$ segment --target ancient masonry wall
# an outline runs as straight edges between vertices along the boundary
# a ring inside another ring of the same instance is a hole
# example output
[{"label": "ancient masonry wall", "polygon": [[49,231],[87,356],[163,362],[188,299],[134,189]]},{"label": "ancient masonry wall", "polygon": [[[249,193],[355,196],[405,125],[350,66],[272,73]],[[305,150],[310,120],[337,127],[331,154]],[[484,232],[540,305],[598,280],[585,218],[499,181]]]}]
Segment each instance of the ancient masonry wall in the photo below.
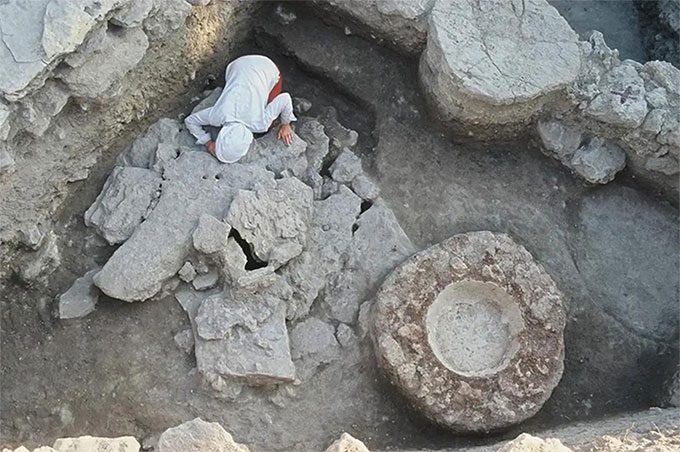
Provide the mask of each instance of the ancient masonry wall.
[{"label": "ancient masonry wall", "polygon": [[86,178],[98,159],[111,161],[132,135],[144,129],[161,115],[188,103],[198,93],[207,74],[219,74],[251,29],[250,20],[261,3],[230,0],[118,0],[69,2],[54,0],[32,0],[28,13],[18,1],[0,5],[0,199],[0,245],[4,245],[0,253],[0,278],[10,270],[9,262],[18,242],[34,249],[39,247],[63,201],[72,190],[72,183]]}]

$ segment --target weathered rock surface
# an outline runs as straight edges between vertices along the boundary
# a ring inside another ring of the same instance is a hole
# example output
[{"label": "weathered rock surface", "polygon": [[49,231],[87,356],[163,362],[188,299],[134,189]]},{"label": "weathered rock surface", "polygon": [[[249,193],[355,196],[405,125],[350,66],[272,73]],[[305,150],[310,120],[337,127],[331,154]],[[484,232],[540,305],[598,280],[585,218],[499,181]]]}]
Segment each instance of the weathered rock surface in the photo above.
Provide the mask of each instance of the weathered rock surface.
[{"label": "weathered rock surface", "polygon": [[87,436],[82,436],[77,438],[64,438],[56,440],[52,448],[59,452],[80,452],[103,451],[130,452],[137,452],[141,449],[137,440],[131,436],[127,436],[116,438],[106,438]]},{"label": "weathered rock surface", "polygon": [[80,318],[85,316],[94,311],[99,295],[99,291],[94,284],[92,278],[99,270],[98,268],[89,271],[75,281],[68,291],[63,294],[59,297],[59,318],[64,319]]},{"label": "weathered rock surface", "polygon": [[625,166],[625,153],[621,148],[614,144],[598,138],[592,138],[590,142],[580,148],[574,153],[569,166],[577,173],[589,182],[594,183],[604,184],[613,180],[617,172],[621,171]]},{"label": "weathered rock surface", "polygon": [[[583,276],[593,300],[615,319],[642,336],[676,343],[678,332],[677,306],[668,301],[676,300],[680,289],[677,276],[680,271],[680,258],[677,254],[670,260],[659,261],[657,256],[668,255],[667,250],[677,248],[678,227],[675,221],[676,213],[670,207],[657,204],[632,189],[614,191],[605,189],[596,192],[584,201],[579,210],[579,231],[574,259]],[[645,218],[639,218],[640,211],[645,211]]]},{"label": "weathered rock surface", "polygon": [[497,452],[573,452],[569,448],[563,445],[560,440],[551,438],[544,439],[524,433],[513,440],[502,446]]},{"label": "weathered rock surface", "polygon": [[550,277],[525,249],[505,235],[483,231],[457,235],[408,259],[387,278],[375,298],[372,335],[378,362],[390,380],[416,409],[433,421],[457,431],[470,432],[485,432],[511,426],[533,416],[548,398],[559,381],[563,371],[565,312],[560,293]]},{"label": "weathered rock surface", "polygon": [[159,452],[204,452],[208,451],[215,452],[247,452],[250,450],[246,446],[235,442],[230,434],[219,424],[215,422],[206,422],[199,418],[184,423],[176,427],[170,428],[163,432],[160,437],[158,443],[158,448]]},{"label": "weathered rock surface", "polygon": [[472,0],[452,2],[440,0],[436,2],[431,12],[427,46],[421,58],[420,75],[426,96],[443,119],[480,124],[513,124],[526,122],[558,92],[576,80],[580,66],[580,54],[577,35],[555,9],[544,0],[476,2]]},{"label": "weathered rock surface", "polygon": [[115,167],[97,198],[90,208],[86,211],[84,217],[86,225],[93,228],[112,245],[123,242],[131,236],[135,229],[144,219],[153,201],[157,196],[161,186],[162,180],[160,175],[150,170],[132,167]]}]

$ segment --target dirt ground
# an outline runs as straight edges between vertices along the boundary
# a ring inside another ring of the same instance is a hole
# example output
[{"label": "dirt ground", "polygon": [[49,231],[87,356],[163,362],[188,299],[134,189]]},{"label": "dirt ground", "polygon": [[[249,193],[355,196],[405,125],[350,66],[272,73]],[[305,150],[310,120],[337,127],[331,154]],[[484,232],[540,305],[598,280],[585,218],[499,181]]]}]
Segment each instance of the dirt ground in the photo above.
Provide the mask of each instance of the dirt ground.
[{"label": "dirt ground", "polygon": [[[586,186],[555,161],[542,155],[529,136],[515,143],[477,144],[461,141],[430,123],[418,92],[415,62],[323,25],[318,19],[299,14],[297,27],[267,26],[241,53],[261,52],[272,56],[285,74],[286,90],[313,102],[312,116],[325,106],[335,106],[341,123],[360,132],[359,154],[409,237],[420,249],[460,232],[482,229],[509,232],[543,264],[565,294],[569,307],[564,378],[538,416],[504,435],[481,438],[457,437],[433,427],[411,412],[381,379],[366,341],[348,350],[303,385],[276,394],[260,390],[245,391],[235,403],[219,399],[201,386],[193,358],[176,347],[172,337],[190,324],[175,299],[129,304],[105,298],[85,320],[59,321],[53,319],[54,297],[68,288],[74,279],[96,264],[103,264],[112,251],[83,226],[82,214],[97,195],[111,167],[111,159],[102,160],[87,180],[75,183],[58,221],[63,261],[46,286],[27,288],[14,279],[0,283],[3,293],[0,446],[50,444],[57,437],[91,434],[103,436],[132,435],[145,439],[193,417],[220,422],[239,441],[257,450],[321,450],[344,430],[365,441],[370,448],[432,448],[482,444],[557,425],[656,405],[665,375],[677,364],[677,342],[654,334],[669,306],[677,306],[678,241],[664,247],[667,235],[678,238],[677,207],[638,186],[625,174],[607,187]],[[645,300],[656,314],[637,323],[626,316],[643,297],[635,292],[630,305],[616,290],[634,275],[635,287],[662,287]],[[677,322],[671,327],[670,337],[677,337]]]}]

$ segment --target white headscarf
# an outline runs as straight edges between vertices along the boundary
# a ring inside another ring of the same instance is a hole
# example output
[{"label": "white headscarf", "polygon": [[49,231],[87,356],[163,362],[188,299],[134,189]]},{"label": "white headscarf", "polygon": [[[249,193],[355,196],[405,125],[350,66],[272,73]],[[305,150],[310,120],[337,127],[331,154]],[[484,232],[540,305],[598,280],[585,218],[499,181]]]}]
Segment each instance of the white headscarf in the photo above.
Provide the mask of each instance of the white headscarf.
[{"label": "white headscarf", "polygon": [[247,152],[253,140],[253,133],[244,125],[237,122],[232,122],[224,125],[221,129],[216,140],[216,155],[219,160],[224,163],[234,163],[244,156]]}]

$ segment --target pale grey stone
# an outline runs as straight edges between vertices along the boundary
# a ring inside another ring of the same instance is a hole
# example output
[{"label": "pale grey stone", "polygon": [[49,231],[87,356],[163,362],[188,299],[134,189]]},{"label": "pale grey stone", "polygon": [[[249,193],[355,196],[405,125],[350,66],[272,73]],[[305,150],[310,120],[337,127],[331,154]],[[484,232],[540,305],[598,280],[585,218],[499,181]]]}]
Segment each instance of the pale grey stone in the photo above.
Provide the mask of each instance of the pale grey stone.
[{"label": "pale grey stone", "polygon": [[335,336],[335,330],[333,326],[315,317],[310,317],[295,325],[292,329],[290,334],[291,352],[293,359],[297,360],[302,358],[314,360],[317,363],[328,362],[337,357],[339,344]]},{"label": "pale grey stone", "polygon": [[365,200],[373,201],[377,199],[380,195],[380,191],[379,187],[364,174],[360,174],[352,180],[351,185],[352,190],[361,198]]},{"label": "pale grey stone", "polygon": [[672,176],[680,173],[680,163],[677,157],[668,154],[658,157],[652,157],[648,159],[645,163],[645,168],[650,171],[659,172],[669,176]]},{"label": "pale grey stone", "polygon": [[80,55],[74,56],[66,60],[69,67],[65,67],[57,74],[73,92],[74,97],[86,98],[92,101],[99,101],[117,94],[118,83],[131,69],[137,65],[144,55],[148,47],[148,40],[144,32],[139,28],[124,28],[114,31],[107,31],[103,29],[88,39],[87,43],[79,49]]},{"label": "pale grey stone", "polygon": [[184,423],[179,426],[167,429],[161,435],[158,441],[158,451],[161,452],[236,452],[250,452],[247,447],[234,441],[232,436],[223,429],[221,425],[215,422],[206,422],[199,418]]},{"label": "pale grey stone", "polygon": [[178,274],[181,280],[187,283],[191,282],[195,278],[197,274],[191,262],[186,261],[182,267],[179,271]]},{"label": "pale grey stone", "polygon": [[336,335],[337,340],[343,348],[347,348],[352,346],[356,344],[358,339],[352,328],[346,324],[340,323],[337,328],[335,335]]},{"label": "pale grey stone", "polygon": [[252,163],[273,172],[278,177],[289,175],[299,177],[304,175],[307,168],[307,161],[305,153],[306,147],[306,143],[299,137],[295,134],[292,144],[287,146],[276,137],[277,128],[273,128],[271,132],[264,136],[254,141],[248,152],[239,162],[243,164]]},{"label": "pale grey stone", "polygon": [[219,274],[215,271],[210,271],[208,273],[196,276],[192,281],[192,284],[195,289],[201,291],[209,290],[217,285],[219,278]]},{"label": "pale grey stone", "polygon": [[0,148],[0,175],[5,175],[13,173],[15,170],[15,162],[13,158],[10,153],[6,150]]},{"label": "pale grey stone", "polygon": [[648,110],[645,94],[644,83],[635,66],[628,64],[622,64],[615,67],[604,76],[599,86],[599,94],[590,103],[584,112],[591,117],[599,121],[616,126],[631,128],[639,127],[646,117]]},{"label": "pale grey stone", "polygon": [[647,92],[646,93],[645,97],[649,105],[653,108],[660,108],[668,106],[667,92],[665,88],[660,87]]},{"label": "pale grey stone", "polygon": [[147,131],[133,142],[131,146],[118,156],[116,164],[122,166],[130,166],[149,169],[153,168],[157,161],[157,150],[161,144],[169,144],[176,145],[180,139],[180,131],[181,127],[179,122],[175,120],[167,118],[162,118],[147,129]]},{"label": "pale grey stone", "polygon": [[324,126],[317,120],[309,120],[301,121],[295,132],[307,143],[306,154],[308,165],[308,172],[312,172],[313,176],[306,181],[309,183],[311,178],[320,177],[318,174],[322,169],[324,160],[329,151],[330,138],[326,135]]},{"label": "pale grey stone", "polygon": [[605,184],[614,179],[615,175],[625,167],[626,161],[626,156],[623,150],[618,146],[605,140],[598,138],[592,138],[590,142],[576,151],[569,165],[575,172],[591,183]]},{"label": "pale grey stone", "polygon": [[137,227],[143,220],[152,201],[156,198],[162,182],[161,177],[154,172],[145,169],[133,167],[115,167],[93,205],[84,213],[85,225],[93,228],[112,245],[123,242],[129,238]]},{"label": "pale grey stone", "polygon": [[111,22],[119,26],[128,28],[139,27],[150,13],[153,6],[153,0],[134,0],[127,3],[127,5],[117,11],[111,18]]},{"label": "pale grey stone", "polygon": [[221,251],[226,247],[228,236],[232,228],[227,224],[210,215],[201,215],[198,220],[198,223],[192,235],[193,246],[199,252],[205,254],[212,254]]},{"label": "pale grey stone", "polygon": [[188,354],[192,353],[194,346],[194,338],[192,329],[188,328],[179,332],[174,335],[173,339],[178,348]]},{"label": "pale grey stone", "polygon": [[97,268],[89,271],[75,281],[68,291],[60,296],[58,306],[60,319],[71,319],[84,317],[95,310],[99,295],[99,291],[93,283],[93,276],[101,269]]},{"label": "pale grey stone", "polygon": [[508,442],[501,447],[497,452],[537,452],[541,451],[560,452],[574,452],[569,447],[564,446],[560,440],[552,438],[544,439],[532,436],[526,433],[523,433],[513,440]]},{"label": "pale grey stone", "polygon": [[138,442],[134,437],[128,436],[113,438],[104,438],[88,436],[83,436],[75,438],[61,438],[56,440],[52,447],[58,452],[80,452],[103,451],[130,452],[139,452],[140,446]]},{"label": "pale grey stone", "polygon": [[363,442],[355,438],[347,433],[342,433],[341,437],[337,440],[332,443],[325,452],[370,452]]},{"label": "pale grey stone", "polygon": [[20,101],[21,107],[18,111],[17,129],[22,130],[26,130],[36,136],[42,136],[49,127],[53,117],[60,113],[68,101],[70,94],[56,82],[52,80],[48,80],[44,86],[34,94],[25,98]]},{"label": "pale grey stone", "polygon": [[580,147],[583,137],[582,131],[578,127],[555,120],[539,120],[537,124],[537,130],[544,146],[549,155],[560,160],[563,164],[569,162],[578,148]]},{"label": "pale grey stone", "polygon": [[323,126],[326,134],[330,140],[330,148],[332,158],[339,156],[337,155],[346,148],[351,149],[358,143],[358,133],[355,131],[344,127],[337,119],[337,111],[332,107],[327,107],[323,109],[322,113],[317,119]]},{"label": "pale grey stone", "polygon": [[148,34],[151,39],[159,39],[171,32],[178,29],[184,25],[185,21],[191,10],[191,4],[184,0],[153,0],[153,6],[148,18],[144,22],[144,31]]},{"label": "pale grey stone", "polygon": [[344,149],[331,166],[330,171],[333,179],[338,182],[347,184],[352,182],[355,177],[362,173],[362,168],[360,159],[352,152],[348,149]]},{"label": "pale grey stone", "polygon": [[478,1],[473,0],[455,1],[437,0],[431,12],[426,48],[421,58],[420,77],[426,95],[443,119],[488,124],[502,124],[523,123],[530,119],[550,97],[576,80],[581,64],[577,35],[555,9],[544,0]]},{"label": "pale grey stone", "polygon": [[[313,192],[309,187],[296,178],[285,178],[276,181],[276,188],[262,189],[254,191],[241,191],[232,203],[225,220],[236,230],[245,241],[252,245],[254,254],[262,261],[268,261],[275,256],[278,260],[277,265],[282,265],[302,251],[302,246],[306,243],[308,225],[312,212]],[[297,244],[298,246],[290,249],[289,244]],[[286,252],[277,249],[281,247],[286,247]]]},{"label": "pale grey stone", "polygon": [[21,229],[19,239],[22,244],[33,250],[37,250],[43,242],[44,234],[40,230],[36,224],[32,224],[27,226],[26,226]]},{"label": "pale grey stone", "polygon": [[41,246],[38,251],[28,256],[20,265],[18,269],[18,274],[23,281],[30,283],[35,281],[40,277],[46,276],[53,272],[61,263],[61,257],[57,243],[57,237],[53,231],[49,231],[46,235]]},{"label": "pale grey stone", "polygon": [[8,120],[12,112],[8,106],[0,99],[0,142],[7,140],[10,130],[10,125]]}]

